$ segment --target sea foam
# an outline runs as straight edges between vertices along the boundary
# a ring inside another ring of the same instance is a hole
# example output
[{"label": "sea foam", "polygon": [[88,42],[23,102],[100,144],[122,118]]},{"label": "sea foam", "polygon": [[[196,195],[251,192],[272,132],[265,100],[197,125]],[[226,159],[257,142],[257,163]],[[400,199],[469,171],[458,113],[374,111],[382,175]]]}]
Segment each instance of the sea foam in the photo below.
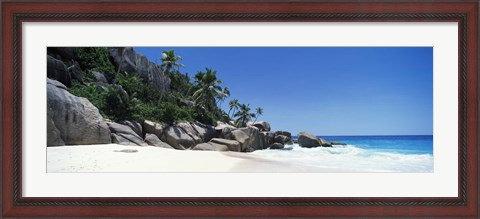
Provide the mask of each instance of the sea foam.
[{"label": "sea foam", "polygon": [[284,146],[287,148],[291,146],[292,150],[258,150],[251,153],[275,159],[283,160],[304,165],[328,168],[332,168],[350,170],[353,172],[406,172],[410,173],[417,172],[433,172],[433,154],[405,154],[401,153],[380,151],[360,148],[353,145],[335,145],[331,147],[303,148],[297,144]]}]

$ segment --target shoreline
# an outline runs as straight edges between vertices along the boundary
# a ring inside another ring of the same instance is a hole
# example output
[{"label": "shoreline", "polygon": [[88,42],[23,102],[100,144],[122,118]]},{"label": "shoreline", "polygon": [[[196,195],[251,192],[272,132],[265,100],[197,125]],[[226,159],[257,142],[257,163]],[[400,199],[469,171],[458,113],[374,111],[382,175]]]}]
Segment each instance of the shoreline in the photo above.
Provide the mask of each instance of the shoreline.
[{"label": "shoreline", "polygon": [[47,173],[63,173],[82,172],[86,173],[131,172],[154,172],[173,173],[177,172],[186,173],[216,172],[231,173],[328,173],[359,172],[354,170],[335,168],[327,168],[297,164],[280,159],[269,158],[256,154],[227,151],[226,152],[214,151],[175,150],[149,146],[128,146],[116,144],[101,144],[97,145],[83,145],[67,146],[47,147]]}]

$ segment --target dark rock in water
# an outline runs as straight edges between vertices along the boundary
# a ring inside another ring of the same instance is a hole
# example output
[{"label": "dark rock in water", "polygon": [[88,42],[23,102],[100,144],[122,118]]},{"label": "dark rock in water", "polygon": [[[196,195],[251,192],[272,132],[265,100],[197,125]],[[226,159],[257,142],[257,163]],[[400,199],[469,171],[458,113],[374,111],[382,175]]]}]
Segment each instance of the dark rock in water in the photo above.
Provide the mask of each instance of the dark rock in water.
[{"label": "dark rock in water", "polygon": [[107,124],[112,134],[111,136],[112,138],[112,142],[124,145],[132,145],[143,146],[147,146],[148,144],[143,141],[143,138],[138,135],[128,126],[112,122],[107,122]]},{"label": "dark rock in water", "polygon": [[251,126],[255,126],[256,127],[261,131],[270,131],[271,129],[270,124],[268,122],[264,121],[257,121],[259,122],[255,122],[251,124]]},{"label": "dark rock in water", "polygon": [[[47,115],[47,118],[52,118],[54,125],[60,133],[60,136],[66,145],[102,144],[111,143],[110,132],[108,127],[103,118],[96,107],[85,98],[77,97],[69,93],[64,85],[57,81],[49,79],[47,79],[47,105],[48,109],[47,114],[49,113],[52,115]],[[54,132],[46,135],[49,136],[55,136]]]},{"label": "dark rock in water", "polygon": [[71,86],[71,74],[68,70],[66,66],[63,62],[52,57],[47,55],[47,77],[56,80],[69,87]]},{"label": "dark rock in water", "polygon": [[302,147],[309,147],[307,148],[322,146],[321,142],[317,139],[317,137],[307,132],[301,132],[297,134],[298,138],[298,144]]},{"label": "dark rock in water", "polygon": [[92,71],[90,72],[92,75],[96,80],[96,81],[104,83],[108,83],[108,81],[104,74],[105,73],[98,72],[96,71]]},{"label": "dark rock in water", "polygon": [[294,141],[292,140],[288,140],[290,141],[285,142],[285,145],[293,145],[294,143]]},{"label": "dark rock in water", "polygon": [[168,126],[168,127],[164,129],[163,136],[164,137],[160,139],[170,145],[176,149],[182,150],[186,148],[189,148],[196,145],[196,143],[194,139],[182,128],[177,126]]},{"label": "dark rock in water", "polygon": [[339,142],[333,141],[332,140],[331,145],[348,145],[345,143]]},{"label": "dark rock in water", "polygon": [[165,148],[170,149],[174,149],[173,147],[162,141],[154,134],[148,133],[146,133],[145,140],[145,141],[147,144],[152,146]]},{"label": "dark rock in water", "polygon": [[270,144],[270,149],[283,149],[284,147],[284,145],[280,143],[275,143],[271,145]]},{"label": "dark rock in water", "polygon": [[213,143],[225,145],[228,147],[229,151],[241,152],[241,146],[239,142],[234,140],[230,140],[218,138],[214,138],[212,139],[211,139],[210,143]]},{"label": "dark rock in water", "polygon": [[281,149],[279,150],[293,150],[293,147],[286,147]]},{"label": "dark rock in water", "polygon": [[332,147],[332,144],[328,141],[324,139],[320,138],[318,138],[318,139],[320,143],[323,147]]},{"label": "dark rock in water", "polygon": [[287,142],[288,141],[291,139],[291,133],[287,131],[277,131],[273,134],[277,135],[281,135],[289,137],[288,138]]},{"label": "dark rock in water", "polygon": [[274,142],[277,143],[284,144],[290,140],[287,136],[281,135],[276,135],[274,138]]},{"label": "dark rock in water", "polygon": [[274,143],[274,133],[270,132],[261,132],[260,135],[261,133],[261,138],[265,139],[264,140],[264,145],[263,149],[267,149],[270,145]]}]

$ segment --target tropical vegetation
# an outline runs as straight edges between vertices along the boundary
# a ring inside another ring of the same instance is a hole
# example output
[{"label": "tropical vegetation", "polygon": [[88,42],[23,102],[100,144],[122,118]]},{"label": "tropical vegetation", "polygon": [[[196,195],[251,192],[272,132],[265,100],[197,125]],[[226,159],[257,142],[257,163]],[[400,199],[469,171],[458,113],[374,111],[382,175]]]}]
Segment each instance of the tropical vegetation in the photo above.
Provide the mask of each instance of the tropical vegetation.
[{"label": "tropical vegetation", "polygon": [[[116,72],[113,64],[109,61],[107,48],[77,48],[75,53],[80,65],[84,70],[85,82],[74,81],[73,85],[69,90],[72,94],[89,99],[99,110],[104,117],[116,121],[131,119],[140,120],[151,120],[157,122],[176,123],[184,121],[197,121],[207,124],[214,124],[218,121],[234,124],[238,127],[245,127],[249,121],[256,120],[263,114],[263,108],[256,108],[255,112],[251,112],[249,104],[242,104],[236,99],[231,99],[228,103],[228,113],[223,110],[221,106],[231,95],[229,88],[222,86],[223,81],[217,77],[217,71],[211,68],[206,68],[202,71],[197,72],[192,78],[186,73],[181,72],[183,58],[175,54],[174,50],[164,51],[161,55],[161,62],[158,66],[159,70],[170,79],[170,88],[168,92],[161,92],[156,90],[150,85],[145,83],[135,74],[129,74],[125,72]],[[93,71],[103,72],[112,84],[88,83],[96,80],[89,74]]]}]

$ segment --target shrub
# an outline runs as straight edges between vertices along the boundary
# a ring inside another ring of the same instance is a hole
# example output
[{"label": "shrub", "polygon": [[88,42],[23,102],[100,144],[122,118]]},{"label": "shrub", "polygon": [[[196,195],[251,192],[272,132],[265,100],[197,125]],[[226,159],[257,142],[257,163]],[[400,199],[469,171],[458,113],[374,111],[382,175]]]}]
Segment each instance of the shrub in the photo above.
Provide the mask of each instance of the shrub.
[{"label": "shrub", "polygon": [[108,80],[113,80],[115,73],[115,68],[109,59],[109,53],[107,48],[103,47],[81,47],[75,49],[75,59],[81,66],[84,71],[88,73],[85,76],[86,80],[92,81],[92,76],[87,72],[92,71],[96,71],[104,73]]}]

